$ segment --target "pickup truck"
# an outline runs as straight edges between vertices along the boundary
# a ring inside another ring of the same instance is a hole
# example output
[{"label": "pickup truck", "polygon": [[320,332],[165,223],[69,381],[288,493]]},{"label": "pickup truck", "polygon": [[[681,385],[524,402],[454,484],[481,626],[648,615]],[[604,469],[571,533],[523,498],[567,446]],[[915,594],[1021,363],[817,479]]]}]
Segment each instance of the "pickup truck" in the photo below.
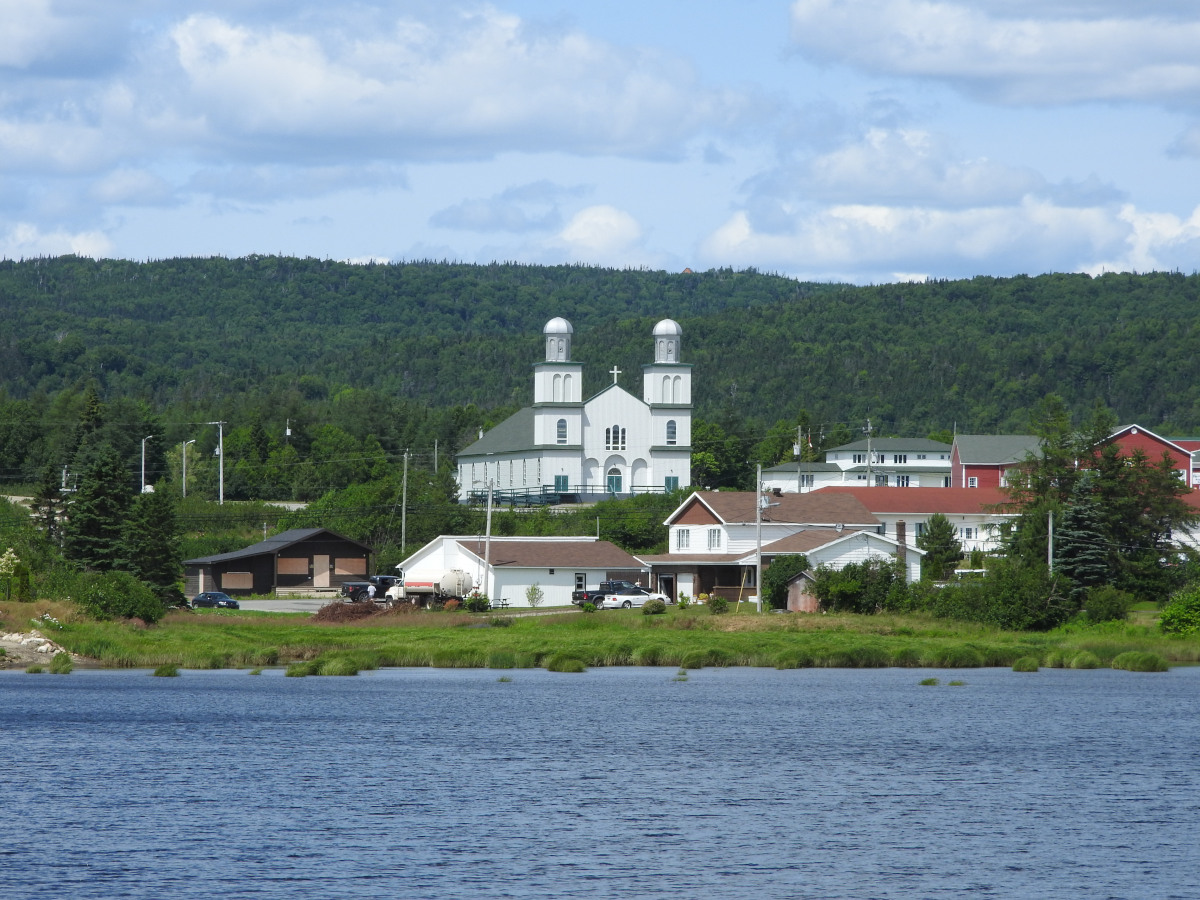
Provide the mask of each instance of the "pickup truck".
[{"label": "pickup truck", "polygon": [[366,601],[369,597],[369,586],[374,585],[375,589],[374,599],[379,602],[383,602],[386,592],[401,580],[398,576],[386,575],[371,575],[366,581],[344,582],[340,587],[341,595],[351,602]]},{"label": "pickup truck", "polygon": [[596,589],[588,589],[572,592],[571,603],[578,606],[588,603],[599,606],[607,594],[612,594],[623,590],[638,587],[631,582],[620,580],[602,581]]}]

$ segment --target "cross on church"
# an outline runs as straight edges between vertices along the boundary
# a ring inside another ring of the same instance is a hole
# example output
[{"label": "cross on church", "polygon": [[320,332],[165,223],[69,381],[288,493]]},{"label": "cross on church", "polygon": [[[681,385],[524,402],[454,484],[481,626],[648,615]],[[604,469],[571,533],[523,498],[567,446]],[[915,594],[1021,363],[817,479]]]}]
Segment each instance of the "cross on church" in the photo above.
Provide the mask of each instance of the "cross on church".
[{"label": "cross on church", "polygon": [[613,369],[609,373],[613,375],[614,384],[617,384],[619,374],[621,374],[621,370],[614,365]]}]

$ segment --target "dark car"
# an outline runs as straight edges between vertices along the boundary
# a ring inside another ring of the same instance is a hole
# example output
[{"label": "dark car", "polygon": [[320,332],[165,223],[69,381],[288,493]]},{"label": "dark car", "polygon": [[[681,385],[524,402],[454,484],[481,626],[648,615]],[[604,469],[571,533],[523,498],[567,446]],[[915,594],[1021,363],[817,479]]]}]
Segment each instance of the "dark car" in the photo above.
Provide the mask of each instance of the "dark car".
[{"label": "dark car", "polygon": [[192,608],[215,608],[236,609],[240,609],[239,602],[223,592],[202,592],[192,599],[191,604]]}]

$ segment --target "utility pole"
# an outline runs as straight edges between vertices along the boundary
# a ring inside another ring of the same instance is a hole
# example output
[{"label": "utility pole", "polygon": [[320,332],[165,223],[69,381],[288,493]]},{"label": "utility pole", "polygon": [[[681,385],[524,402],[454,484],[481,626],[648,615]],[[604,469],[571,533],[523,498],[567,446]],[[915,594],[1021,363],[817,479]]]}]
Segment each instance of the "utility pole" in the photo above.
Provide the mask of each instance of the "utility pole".
[{"label": "utility pole", "polygon": [[217,425],[219,430],[218,454],[219,462],[219,505],[223,505],[223,463],[224,459],[223,446],[223,421],[213,421],[205,424],[213,425]]},{"label": "utility pole", "polygon": [[492,514],[493,492],[493,481],[489,479],[488,486],[488,500],[486,520],[484,565],[484,593],[490,600],[492,597],[489,586],[491,580],[490,559],[490,547]]},{"label": "utility pole", "polygon": [[141,442],[141,481],[139,493],[146,493],[145,466],[145,443],[157,435],[150,435],[143,438]]},{"label": "utility pole", "polygon": [[406,522],[407,500],[407,482],[409,451],[407,448],[403,457],[402,505],[402,530],[401,547],[402,557],[404,557],[406,550]]},{"label": "utility pole", "polygon": [[433,467],[433,471],[436,478],[438,470],[438,440],[439,439],[435,438],[434,447]]},{"label": "utility pole", "polygon": [[867,480],[868,486],[873,486],[873,458],[872,443],[871,439],[872,435],[872,426],[868,417],[865,431],[867,438]]},{"label": "utility pole", "polygon": [[761,533],[762,515],[762,470],[761,462],[759,463],[756,472],[755,506],[756,510],[756,590],[757,612],[762,613],[762,537]]},{"label": "utility pole", "polygon": [[1048,569],[1052,574],[1054,570],[1054,524],[1053,509],[1048,512],[1048,553],[1047,557]]}]

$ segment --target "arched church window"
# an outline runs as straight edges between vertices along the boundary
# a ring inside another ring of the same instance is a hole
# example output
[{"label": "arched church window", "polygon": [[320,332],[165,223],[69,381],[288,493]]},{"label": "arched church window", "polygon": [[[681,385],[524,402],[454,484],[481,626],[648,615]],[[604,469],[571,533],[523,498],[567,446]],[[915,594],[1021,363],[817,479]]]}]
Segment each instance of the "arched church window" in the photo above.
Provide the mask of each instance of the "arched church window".
[{"label": "arched church window", "polygon": [[605,430],[605,440],[606,450],[622,450],[626,449],[626,429],[617,425],[613,425]]},{"label": "arched church window", "polygon": [[609,470],[607,476],[607,482],[608,492],[612,494],[618,494],[622,493],[622,476],[620,470],[615,467]]},{"label": "arched church window", "polygon": [[675,420],[669,420],[666,424],[666,444],[672,446],[677,444],[677,424]]},{"label": "arched church window", "polygon": [[567,444],[567,422],[565,418],[560,418],[557,422],[557,444]]}]

